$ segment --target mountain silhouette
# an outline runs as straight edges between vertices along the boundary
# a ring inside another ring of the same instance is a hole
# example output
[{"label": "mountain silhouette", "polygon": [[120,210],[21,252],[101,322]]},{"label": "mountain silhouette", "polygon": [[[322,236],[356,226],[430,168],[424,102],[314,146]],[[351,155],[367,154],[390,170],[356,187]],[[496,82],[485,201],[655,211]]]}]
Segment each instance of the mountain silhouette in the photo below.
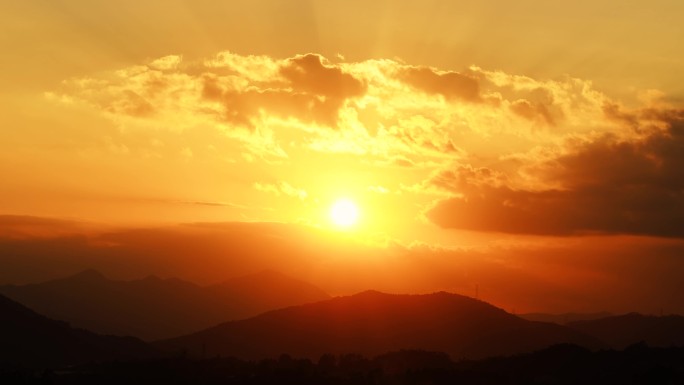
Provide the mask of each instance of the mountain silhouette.
[{"label": "mountain silhouette", "polygon": [[659,347],[684,346],[684,317],[676,315],[660,316],[648,316],[636,313],[629,314],[588,321],[580,321],[568,323],[567,326],[581,332],[599,339],[610,345],[612,348],[621,349],[640,342],[644,342],[650,346]]},{"label": "mountain silhouette", "polygon": [[185,352],[194,356],[232,356],[245,359],[276,357],[283,353],[315,359],[326,353],[338,354],[355,353],[370,357],[390,351],[405,349],[420,349],[446,352],[453,358],[476,358],[530,351],[558,343],[571,343],[597,348],[600,344],[596,339],[559,325],[524,320],[484,302],[467,297],[443,292],[425,295],[394,295],[368,291],[352,296],[335,298],[325,301],[268,312],[246,320],[227,322],[212,328],[189,335],[157,342],[155,346],[169,352]]},{"label": "mountain silhouette", "polygon": [[273,271],[267,271],[229,280],[219,284],[204,287],[175,278],[165,279],[153,276],[131,281],[119,281],[109,280],[95,270],[86,270],[70,277],[48,281],[43,283],[18,286],[12,285],[0,286],[0,293],[49,317],[66,321],[75,326],[100,333],[118,335],[131,335],[147,340],[169,338],[207,328],[228,320],[240,319],[256,315],[268,310],[328,299],[328,295],[317,287]]},{"label": "mountain silhouette", "polygon": [[81,329],[74,329],[64,322],[53,320],[43,316],[20,304],[0,295],[0,363],[32,367],[53,367],[95,361],[124,360],[138,358],[145,358],[157,355],[156,351],[144,342],[132,337],[119,337],[100,335]]}]

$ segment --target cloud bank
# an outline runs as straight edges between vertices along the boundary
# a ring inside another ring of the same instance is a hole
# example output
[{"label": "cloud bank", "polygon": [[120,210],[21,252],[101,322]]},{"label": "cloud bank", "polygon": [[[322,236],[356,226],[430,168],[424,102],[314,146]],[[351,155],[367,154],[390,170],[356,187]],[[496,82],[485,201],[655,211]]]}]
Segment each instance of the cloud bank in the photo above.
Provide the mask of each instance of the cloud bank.
[{"label": "cloud bank", "polygon": [[[56,101],[82,104],[99,111],[122,128],[113,146],[128,148],[127,135],[138,132],[154,132],[155,140],[163,142],[165,135],[190,135],[194,132],[212,133],[178,151],[196,157],[208,148],[237,156],[241,161],[292,164],[312,156],[358,156],[372,172],[413,175],[414,186],[404,191],[434,196],[433,202],[424,208],[425,218],[444,228],[542,235],[629,234],[684,238],[684,110],[655,96],[641,105],[628,107],[594,89],[590,81],[567,77],[543,80],[473,67],[458,71],[411,65],[398,60],[332,61],[313,52],[284,59],[222,52],[204,60],[186,62],[179,56],[169,56],[94,78],[70,79],[59,93],[47,94]],[[280,185],[253,184],[257,190],[303,198],[309,189]]]}]

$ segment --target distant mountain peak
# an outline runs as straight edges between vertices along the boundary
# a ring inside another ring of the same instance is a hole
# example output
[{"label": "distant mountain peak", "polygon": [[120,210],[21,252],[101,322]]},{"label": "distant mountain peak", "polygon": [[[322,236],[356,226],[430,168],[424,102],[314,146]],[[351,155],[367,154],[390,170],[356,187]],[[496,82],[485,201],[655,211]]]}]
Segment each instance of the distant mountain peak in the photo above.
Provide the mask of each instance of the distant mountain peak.
[{"label": "distant mountain peak", "polygon": [[388,293],[372,289],[360,292],[347,297],[348,298],[375,298],[379,299],[390,298],[406,298],[411,297],[416,298],[420,297],[427,298],[437,298],[466,300],[476,302],[483,302],[474,298],[465,296],[459,294],[442,291],[428,293],[416,294],[394,293]]},{"label": "distant mountain peak", "polygon": [[397,295],[398,294],[392,294],[383,292],[376,290],[372,289],[370,290],[366,290],[355,294],[349,297],[381,297]]},{"label": "distant mountain peak", "polygon": [[103,281],[108,279],[102,274],[98,271],[94,269],[86,269],[68,278],[69,279],[76,280],[99,281]]}]

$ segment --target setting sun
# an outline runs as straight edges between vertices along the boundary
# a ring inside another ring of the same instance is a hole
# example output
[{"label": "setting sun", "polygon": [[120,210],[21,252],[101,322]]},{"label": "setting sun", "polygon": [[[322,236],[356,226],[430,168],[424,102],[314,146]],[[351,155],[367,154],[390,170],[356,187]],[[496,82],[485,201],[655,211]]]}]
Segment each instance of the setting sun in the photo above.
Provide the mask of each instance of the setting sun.
[{"label": "setting sun", "polygon": [[332,222],[336,225],[342,227],[348,227],[352,226],[357,223],[359,216],[359,210],[356,204],[352,201],[348,199],[340,199],[335,202],[331,208],[330,215]]}]

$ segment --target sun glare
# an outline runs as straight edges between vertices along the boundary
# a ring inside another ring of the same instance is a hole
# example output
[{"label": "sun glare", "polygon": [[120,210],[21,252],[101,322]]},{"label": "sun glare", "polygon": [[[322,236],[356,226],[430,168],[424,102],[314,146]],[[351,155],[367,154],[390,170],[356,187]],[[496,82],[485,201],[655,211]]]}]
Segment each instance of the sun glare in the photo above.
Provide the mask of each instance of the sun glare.
[{"label": "sun glare", "polygon": [[331,208],[330,215],[332,221],[335,225],[346,228],[352,226],[357,223],[359,216],[359,210],[356,204],[352,201],[348,199],[340,199],[335,202]]}]

